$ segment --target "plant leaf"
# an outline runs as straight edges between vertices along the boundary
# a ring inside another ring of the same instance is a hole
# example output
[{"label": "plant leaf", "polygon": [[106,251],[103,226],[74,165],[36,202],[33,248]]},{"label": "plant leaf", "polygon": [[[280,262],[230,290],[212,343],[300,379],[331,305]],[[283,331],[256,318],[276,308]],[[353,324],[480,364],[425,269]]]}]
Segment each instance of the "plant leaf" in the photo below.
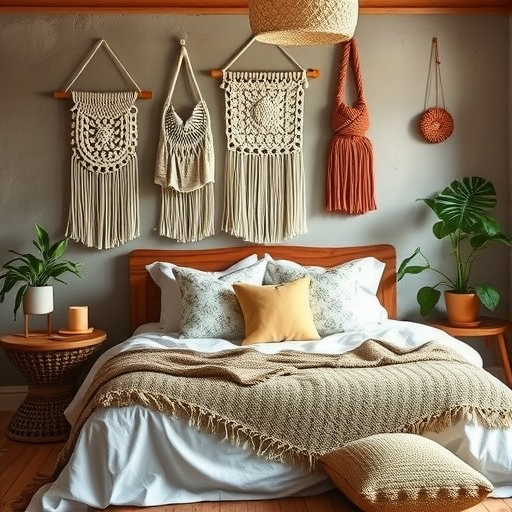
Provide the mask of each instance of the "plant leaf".
[{"label": "plant leaf", "polygon": [[451,226],[445,222],[443,221],[439,221],[433,225],[432,229],[434,236],[438,239],[442,239],[454,232]]},{"label": "plant leaf", "polygon": [[493,287],[489,285],[476,285],[472,287],[479,298],[482,304],[490,311],[494,311],[498,305],[500,301],[500,295],[498,291]]},{"label": "plant leaf", "polygon": [[54,244],[49,250],[48,254],[48,258],[51,259],[57,259],[61,257],[64,253],[66,249],[68,244],[68,240],[66,239],[62,239]]},{"label": "plant leaf", "polygon": [[423,316],[427,316],[431,312],[438,302],[441,296],[441,292],[434,288],[427,286],[420,288],[417,294],[417,301],[420,306],[420,314]]},{"label": "plant leaf", "polygon": [[39,250],[45,260],[48,256],[48,252],[50,247],[50,243],[49,236],[46,230],[42,228],[39,224],[36,223],[35,226],[37,238],[38,239],[33,241],[33,245]]},{"label": "plant leaf", "polygon": [[496,194],[493,183],[481,177],[473,176],[454,181],[435,197],[436,204],[435,210],[440,219],[444,221],[452,232],[459,229],[466,233],[482,230],[492,235],[496,233],[496,224],[486,213],[496,206]]}]

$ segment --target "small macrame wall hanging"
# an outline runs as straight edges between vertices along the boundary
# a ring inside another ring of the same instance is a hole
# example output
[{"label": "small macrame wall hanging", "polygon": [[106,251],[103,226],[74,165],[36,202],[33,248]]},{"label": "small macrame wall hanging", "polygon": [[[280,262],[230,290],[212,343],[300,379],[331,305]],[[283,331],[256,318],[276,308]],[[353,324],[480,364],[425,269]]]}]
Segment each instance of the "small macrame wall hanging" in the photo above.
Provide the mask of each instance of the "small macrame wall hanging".
[{"label": "small macrame wall hanging", "polygon": [[273,243],[288,239],[306,232],[306,215],[305,182],[302,147],[303,135],[304,92],[308,85],[307,73],[287,51],[278,47],[299,69],[298,71],[282,71],[272,72],[228,71],[228,69],[255,39],[253,37],[232,60],[223,68],[221,88],[225,90],[225,106],[227,149],[225,165],[224,203],[222,229],[232,235],[253,243]]},{"label": "small macrame wall hanging", "polygon": [[[161,208],[159,228],[159,235],[175,239],[179,242],[194,242],[214,234],[214,147],[208,108],[200,92],[185,45],[185,41],[181,40],[180,54],[163,111],[154,180],[161,188]],[[188,119],[184,121],[177,113],[172,103],[172,97],[180,70],[185,61],[187,75],[197,103]]]},{"label": "small macrame wall hanging", "polygon": [[[430,63],[426,89],[424,111],[420,117],[419,131],[422,136],[428,143],[439,143],[444,141],[453,133],[454,127],[454,122],[452,117],[445,107],[444,93],[442,84],[440,67],[441,63],[439,55],[439,46],[436,36],[432,39]],[[428,106],[431,104],[432,82],[434,82],[435,96],[435,106]]]},{"label": "small macrame wall hanging", "polygon": [[[139,236],[139,198],[138,165],[136,151],[138,135],[136,101],[138,97],[151,98],[151,93],[140,89],[105,41],[101,39],[90,53],[84,63],[65,90],[53,93],[56,98],[71,97],[73,101],[71,129],[71,193],[66,236],[89,247],[108,249],[125,243]],[[122,92],[106,92],[68,91],[97,52],[103,45],[137,90]]]},{"label": "small macrame wall hanging", "polygon": [[[328,149],[327,170],[326,207],[328,211],[350,214],[362,214],[376,209],[374,192],[373,148],[371,142],[365,135],[369,127],[369,114],[363,93],[362,79],[356,41],[352,39],[345,43],[341,43],[342,55],[334,107],[332,115],[332,127],[334,132]],[[350,67],[353,72],[357,97],[355,101],[350,105],[345,102],[346,88]]]}]

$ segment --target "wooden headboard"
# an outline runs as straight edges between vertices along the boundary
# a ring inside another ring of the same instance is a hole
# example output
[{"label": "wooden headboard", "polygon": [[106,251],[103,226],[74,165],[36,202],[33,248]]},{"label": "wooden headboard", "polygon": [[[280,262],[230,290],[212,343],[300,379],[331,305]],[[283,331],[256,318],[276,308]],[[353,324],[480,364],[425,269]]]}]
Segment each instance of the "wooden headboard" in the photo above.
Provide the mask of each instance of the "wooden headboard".
[{"label": "wooden headboard", "polygon": [[312,265],[331,267],[356,258],[372,256],[386,264],[378,293],[379,299],[388,312],[390,318],[396,318],[397,311],[396,298],[396,254],[393,246],[382,244],[356,247],[319,247],[251,245],[236,247],[210,249],[188,250],[137,249],[129,253],[130,305],[130,317],[132,330],[145,323],[159,321],[160,313],[160,291],[145,268],[149,264],[156,261],[169,262],[182,266],[207,271],[221,271],[248,255],[255,254],[262,258],[266,252],[276,259],[288,259],[303,265]]}]

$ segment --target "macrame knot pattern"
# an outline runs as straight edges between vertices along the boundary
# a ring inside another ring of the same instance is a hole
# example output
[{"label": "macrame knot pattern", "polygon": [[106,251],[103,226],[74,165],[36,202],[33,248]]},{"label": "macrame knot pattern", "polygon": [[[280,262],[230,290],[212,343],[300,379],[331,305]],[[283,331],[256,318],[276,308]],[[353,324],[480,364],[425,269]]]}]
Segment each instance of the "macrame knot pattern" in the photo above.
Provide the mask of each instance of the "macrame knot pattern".
[{"label": "macrame knot pattern", "polygon": [[281,241],[306,232],[306,221],[305,186],[302,150],[304,102],[304,90],[307,86],[306,71],[281,72],[224,72],[221,86],[225,91],[227,149],[225,165],[225,191],[222,229],[233,235],[254,243],[272,243]]},{"label": "macrame knot pattern", "polygon": [[89,164],[87,168],[90,172],[114,172],[127,165],[128,160],[135,154],[135,149],[137,145],[138,135],[136,122],[138,110],[134,103],[134,92],[116,93],[117,102],[113,103],[109,95],[101,94],[93,94],[79,91],[73,93],[75,104],[72,109],[72,134],[71,143],[74,154],[80,159]]},{"label": "macrame knot pattern", "polygon": [[71,162],[71,195],[66,236],[87,246],[102,249],[115,247],[139,236],[139,199],[138,168],[136,150],[138,140],[137,119],[138,110],[135,105],[138,92],[88,92],[72,91],[73,105],[72,109],[71,136],[72,157]]},{"label": "macrame knot pattern", "polygon": [[332,128],[336,135],[346,135],[365,136],[370,124],[369,113],[365,103],[363,99],[358,99],[356,103],[353,106],[344,104],[337,105],[333,112],[332,121]]},{"label": "macrame knot pattern", "polygon": [[304,105],[304,87],[308,82],[303,72],[274,72],[270,73],[250,72],[227,72],[224,83],[220,86],[226,89],[226,111],[229,115],[227,122],[228,149],[245,153],[260,154],[282,154],[300,152],[302,148],[302,124]]},{"label": "macrame knot pattern", "polygon": [[[209,132],[210,126],[210,120],[206,104],[202,100],[194,108],[189,118],[184,122],[171,104],[164,115],[164,127],[167,148],[169,153],[176,161],[175,168],[170,162],[171,172],[158,172],[155,178],[155,182],[166,187],[171,187],[180,192],[189,192],[202,187],[206,182],[213,181],[213,162],[209,162],[213,155],[207,157],[203,154],[205,150],[205,139],[208,143],[208,147],[213,145]],[[204,165],[205,161],[211,165]]]}]

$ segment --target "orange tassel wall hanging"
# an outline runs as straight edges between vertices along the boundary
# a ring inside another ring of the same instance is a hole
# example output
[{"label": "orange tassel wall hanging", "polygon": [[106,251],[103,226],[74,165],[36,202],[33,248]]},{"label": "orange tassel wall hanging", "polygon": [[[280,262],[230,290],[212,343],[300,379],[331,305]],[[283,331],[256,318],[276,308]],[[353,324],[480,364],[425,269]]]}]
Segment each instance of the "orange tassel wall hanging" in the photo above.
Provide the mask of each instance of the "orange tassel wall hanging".
[{"label": "orange tassel wall hanging", "polygon": [[[339,74],[336,102],[332,117],[332,126],[335,133],[330,141],[327,163],[327,194],[326,207],[328,211],[339,212],[347,214],[362,214],[376,209],[374,194],[373,151],[371,142],[365,135],[369,125],[369,113],[364,100],[361,75],[355,38],[347,42],[342,44],[342,58]],[[353,105],[346,104],[344,99],[349,65],[352,66],[356,86],[357,98]]]}]

